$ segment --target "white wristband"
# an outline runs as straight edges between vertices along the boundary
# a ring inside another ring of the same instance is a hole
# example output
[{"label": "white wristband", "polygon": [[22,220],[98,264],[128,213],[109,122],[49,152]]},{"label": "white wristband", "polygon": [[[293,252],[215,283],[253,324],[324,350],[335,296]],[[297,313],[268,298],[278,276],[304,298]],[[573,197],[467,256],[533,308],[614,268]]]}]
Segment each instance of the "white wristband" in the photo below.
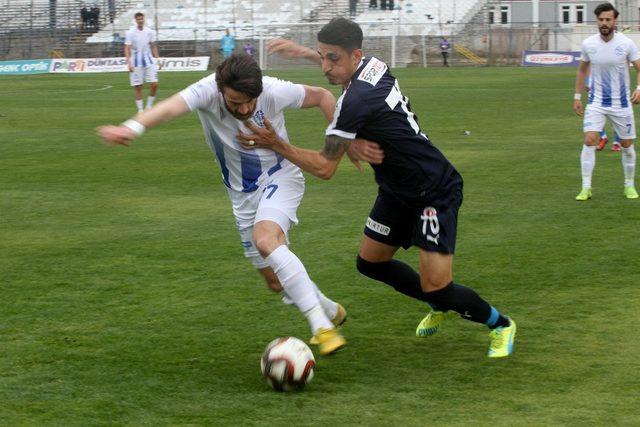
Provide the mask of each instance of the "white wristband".
[{"label": "white wristband", "polygon": [[579,100],[577,101],[581,100],[581,94],[579,93],[575,93],[574,96],[574,100]]},{"label": "white wristband", "polygon": [[640,86],[639,84],[636,88],[636,90],[640,90]]},{"label": "white wristband", "polygon": [[132,119],[130,119],[122,123],[122,126],[124,126],[128,128],[134,132],[137,136],[141,136],[145,131],[146,130],[145,126],[140,123],[139,122]]}]

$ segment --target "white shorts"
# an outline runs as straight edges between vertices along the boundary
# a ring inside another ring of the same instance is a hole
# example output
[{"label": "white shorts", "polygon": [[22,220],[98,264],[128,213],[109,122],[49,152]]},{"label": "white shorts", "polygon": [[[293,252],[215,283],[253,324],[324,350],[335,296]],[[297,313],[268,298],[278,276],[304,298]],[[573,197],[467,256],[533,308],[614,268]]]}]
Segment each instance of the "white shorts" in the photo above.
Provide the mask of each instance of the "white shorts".
[{"label": "white shorts", "polygon": [[158,81],[157,75],[158,69],[156,64],[152,64],[145,67],[135,67],[133,72],[130,72],[130,82],[131,86],[137,86],[141,85],[146,82],[149,83],[153,83]]},{"label": "white shorts", "polygon": [[600,132],[604,129],[607,117],[611,122],[615,131],[622,140],[631,140],[636,138],[634,114],[631,107],[622,109],[618,108],[611,108],[595,107],[591,105],[587,105],[584,115],[583,128],[583,132]]},{"label": "white shorts", "polygon": [[255,223],[266,220],[272,221],[278,224],[286,235],[291,227],[298,223],[297,210],[304,194],[305,186],[304,178],[300,170],[292,167],[281,170],[269,177],[256,191],[249,193],[227,189],[232,205],[233,212],[240,235],[245,257],[250,259],[256,268],[266,268],[268,265],[260,255],[253,241],[253,228]]}]

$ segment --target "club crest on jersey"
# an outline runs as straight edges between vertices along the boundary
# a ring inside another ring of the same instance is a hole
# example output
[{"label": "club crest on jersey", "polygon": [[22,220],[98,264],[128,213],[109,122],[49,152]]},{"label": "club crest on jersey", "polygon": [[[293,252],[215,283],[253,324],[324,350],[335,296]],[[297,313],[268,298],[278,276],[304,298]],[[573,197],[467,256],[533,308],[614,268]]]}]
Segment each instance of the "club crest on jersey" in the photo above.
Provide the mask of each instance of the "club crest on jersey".
[{"label": "club crest on jersey", "polygon": [[358,80],[366,82],[374,86],[377,84],[388,68],[386,64],[376,58],[372,58],[369,62],[358,76]]},{"label": "club crest on jersey", "polygon": [[624,46],[620,45],[615,48],[615,53],[617,56],[621,56],[625,54],[625,51]]},{"label": "club crest on jersey", "polygon": [[262,110],[258,110],[254,113],[253,118],[253,120],[258,126],[263,128],[265,127],[264,122],[264,114]]}]

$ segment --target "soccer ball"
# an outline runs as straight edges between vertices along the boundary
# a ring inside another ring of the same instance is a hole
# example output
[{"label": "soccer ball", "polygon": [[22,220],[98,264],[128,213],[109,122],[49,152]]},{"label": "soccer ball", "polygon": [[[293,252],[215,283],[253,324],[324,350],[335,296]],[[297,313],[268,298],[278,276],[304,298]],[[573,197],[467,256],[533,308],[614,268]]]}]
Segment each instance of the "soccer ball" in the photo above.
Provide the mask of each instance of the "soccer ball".
[{"label": "soccer ball", "polygon": [[292,337],[284,337],[282,338],[277,338],[268,344],[261,358],[261,370],[268,383],[276,390],[283,391],[301,390],[307,383],[311,381],[314,375],[315,360],[312,352],[308,346],[300,339]]}]

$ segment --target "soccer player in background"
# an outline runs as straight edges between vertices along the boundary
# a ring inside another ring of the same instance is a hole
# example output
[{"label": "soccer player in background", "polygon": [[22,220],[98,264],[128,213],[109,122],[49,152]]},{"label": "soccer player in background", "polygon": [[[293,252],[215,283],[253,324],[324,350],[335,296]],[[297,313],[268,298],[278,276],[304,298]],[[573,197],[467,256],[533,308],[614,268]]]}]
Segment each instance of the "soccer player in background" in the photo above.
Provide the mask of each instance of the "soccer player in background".
[{"label": "soccer player in background", "polygon": [[[640,103],[640,73],[637,77],[637,87],[629,97],[630,80],[628,62],[632,63],[637,72],[640,72],[640,52],[631,39],[614,30],[619,13],[611,3],[601,3],[594,11],[597,18],[598,32],[583,41],[581,59],[576,76],[575,92],[573,109],[579,116],[583,116],[584,143],[581,154],[582,189],[576,197],[577,201],[586,201],[592,197],[592,177],[595,164],[595,151],[602,131],[608,118],[611,122],[615,131],[620,138],[624,176],[624,196],[629,199],[635,199],[639,197],[635,187],[635,176],[636,154],[633,143],[636,136],[634,115],[631,103]],[[591,70],[588,103],[583,111],[581,96],[589,69]]]},{"label": "soccer player in background", "polygon": [[223,58],[227,58],[230,57],[235,49],[236,42],[234,36],[230,35],[229,29],[226,29],[225,35],[221,39],[220,44],[220,48],[223,54]]},{"label": "soccer player in background", "polygon": [[158,79],[157,74],[161,65],[158,61],[159,57],[155,34],[154,30],[144,26],[145,18],[143,13],[137,12],[134,16],[136,25],[128,30],[126,34],[124,51],[129,72],[130,72],[130,83],[135,89],[135,101],[138,112],[143,111],[143,97],[142,93],[144,81],[149,83],[149,93],[146,108],[150,108],[153,104],[156,96],[158,85]]},{"label": "soccer player in background", "polygon": [[[303,196],[305,186],[303,174],[297,166],[270,150],[245,148],[237,141],[239,131],[249,132],[242,121],[250,119],[259,124],[269,121],[283,140],[288,141],[283,110],[287,108],[319,108],[329,122],[333,119],[335,99],[329,91],[323,88],[296,84],[264,76],[255,60],[246,55],[233,55],[218,66],[216,72],[118,126],[103,126],[96,130],[106,143],[128,145],[147,129],[176,118],[194,110],[198,112],[208,144],[217,157],[239,231],[245,255],[264,278],[269,288],[277,292],[283,291],[285,297],[294,303],[307,318],[313,335],[312,343],[319,345],[320,354],[329,354],[343,347],[347,341],[335,328],[346,320],[346,311],[341,305],[324,296],[309,276],[303,264],[288,247],[288,230],[298,222],[296,213]],[[352,160],[381,161],[382,154],[377,146],[362,142],[351,151]]]},{"label": "soccer player in background", "polygon": [[[470,288],[453,282],[452,264],[456,238],[458,210],[462,202],[463,179],[452,165],[421,130],[407,98],[401,92],[399,84],[384,62],[374,57],[365,57],[362,50],[363,32],[356,22],[336,17],[318,32],[318,52],[284,39],[270,43],[269,50],[286,56],[307,58],[321,65],[323,73],[331,84],[343,86],[344,92],[337,102],[334,119],[326,130],[325,148],[320,152],[293,147],[273,132],[267,121],[265,130],[247,121],[252,134],[242,135],[244,141],[254,141],[258,147],[269,147],[304,170],[324,179],[329,179],[334,173],[341,158],[355,138],[362,138],[378,143],[384,152],[383,162],[373,166],[378,187],[378,195],[366,223],[357,258],[357,269],[364,275],[392,286],[395,290],[430,305],[432,309],[416,328],[416,336],[427,337],[438,331],[447,311],[455,312],[465,319],[487,325],[490,329],[489,358],[505,357],[512,354],[516,323],[500,313]],[[406,248],[418,246],[420,267],[419,274],[410,266],[393,258],[400,247]]]}]

